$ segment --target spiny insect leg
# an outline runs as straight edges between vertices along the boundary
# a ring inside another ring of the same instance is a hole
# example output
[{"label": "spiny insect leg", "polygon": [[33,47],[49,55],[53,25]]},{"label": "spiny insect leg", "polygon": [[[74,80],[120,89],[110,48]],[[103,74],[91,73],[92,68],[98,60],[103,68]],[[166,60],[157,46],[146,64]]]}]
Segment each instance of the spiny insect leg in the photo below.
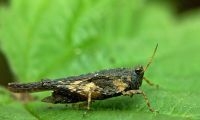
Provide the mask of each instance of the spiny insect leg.
[{"label": "spiny insect leg", "polygon": [[145,77],[143,77],[143,81],[144,80],[151,86],[156,86],[156,88],[159,88],[159,85],[155,84],[151,82]]},{"label": "spiny insect leg", "polygon": [[143,91],[139,90],[131,90],[127,91],[121,94],[126,95],[133,96],[135,94],[142,94],[148,107],[151,112],[155,112],[154,111],[151,107],[150,103],[146,95]]},{"label": "spiny insect leg", "polygon": [[85,116],[90,109],[90,105],[92,101],[91,100],[92,91],[90,89],[88,92],[87,107],[87,111],[84,112],[83,117],[85,117]]},{"label": "spiny insect leg", "polygon": [[146,95],[143,91],[139,91],[141,92],[138,94],[142,94],[145,100],[148,107],[151,112],[154,112],[154,109],[152,109],[149,101]]},{"label": "spiny insect leg", "polygon": [[90,110],[91,98],[91,96],[92,92],[90,90],[88,93],[88,98],[87,103],[88,101],[87,110]]}]

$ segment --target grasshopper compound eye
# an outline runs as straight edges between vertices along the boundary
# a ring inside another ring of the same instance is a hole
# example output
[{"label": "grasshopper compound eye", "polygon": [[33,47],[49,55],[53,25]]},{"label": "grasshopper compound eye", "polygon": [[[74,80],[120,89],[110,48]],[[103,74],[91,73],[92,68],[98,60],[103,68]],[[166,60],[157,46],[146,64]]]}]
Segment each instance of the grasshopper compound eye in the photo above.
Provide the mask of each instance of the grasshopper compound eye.
[{"label": "grasshopper compound eye", "polygon": [[144,70],[142,66],[140,66],[136,68],[135,71],[136,74],[139,75],[144,72]]}]

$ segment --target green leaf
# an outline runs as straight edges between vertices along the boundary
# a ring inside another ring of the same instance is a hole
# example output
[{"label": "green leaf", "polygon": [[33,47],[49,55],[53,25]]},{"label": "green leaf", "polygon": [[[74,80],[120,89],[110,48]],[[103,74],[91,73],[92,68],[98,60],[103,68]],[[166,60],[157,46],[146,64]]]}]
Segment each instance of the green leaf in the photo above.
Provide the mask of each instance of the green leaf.
[{"label": "green leaf", "polygon": [[[0,14],[2,23],[0,28],[1,48],[6,55],[18,81],[23,82],[29,82],[38,81],[43,78],[55,78],[81,74],[109,68],[122,67],[133,67],[138,64],[146,65],[157,43],[159,44],[156,56],[151,66],[144,75],[153,82],[159,84],[160,88],[156,89],[144,83],[141,89],[146,93],[151,104],[154,109],[159,110],[159,114],[150,113],[141,95],[137,95],[132,98],[122,96],[106,100],[98,101],[92,104],[92,111],[87,114],[86,119],[124,119],[128,120],[137,119],[181,119],[200,119],[200,96],[199,87],[200,83],[199,79],[199,54],[200,20],[199,11],[188,13],[179,18],[174,17],[171,7],[163,4],[159,4],[138,0],[133,1],[109,0],[94,1],[90,0],[76,1],[71,0],[67,1],[61,0],[54,1],[42,0],[31,0],[27,1],[22,0],[12,1],[11,9],[1,10]],[[51,105],[38,101],[50,93],[49,92],[32,94],[39,100],[25,104],[21,104],[11,97],[9,92],[2,88],[0,91],[0,118],[11,119],[40,119],[44,120],[48,119],[82,119],[82,116],[85,111],[70,106],[60,105]]]},{"label": "green leaf", "polygon": [[22,104],[16,101],[15,101],[11,98],[11,94],[6,90],[4,88],[0,87],[0,114],[1,112],[0,117],[1,119],[12,120],[17,120],[15,119],[22,120],[28,120],[26,119],[33,120],[38,120],[28,111],[27,110]]}]

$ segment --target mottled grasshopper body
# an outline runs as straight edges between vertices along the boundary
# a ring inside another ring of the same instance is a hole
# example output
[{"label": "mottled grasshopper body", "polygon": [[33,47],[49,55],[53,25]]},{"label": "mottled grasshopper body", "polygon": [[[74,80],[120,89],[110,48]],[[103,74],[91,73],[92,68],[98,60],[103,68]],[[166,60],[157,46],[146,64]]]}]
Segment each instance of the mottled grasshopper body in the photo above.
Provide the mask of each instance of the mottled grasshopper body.
[{"label": "mottled grasshopper body", "polygon": [[21,93],[26,92],[33,92],[44,91],[48,90],[53,91],[52,95],[45,98],[42,101],[56,104],[57,103],[65,104],[70,103],[74,103],[87,101],[88,105],[87,104],[87,109],[91,109],[90,108],[91,101],[98,100],[102,100],[113,97],[124,95],[128,95],[132,96],[135,94],[142,94],[145,100],[150,111],[154,111],[151,107],[149,102],[144,92],[140,90],[139,89],[142,84],[142,81],[145,80],[148,84],[153,85],[155,85],[152,83],[144,77],[144,73],[147,69],[151,63],[154,56],[156,52],[158,45],[157,45],[155,49],[151,58],[146,67],[139,66],[131,69],[129,68],[122,68],[103,70],[98,72],[90,73],[78,76],[74,76],[52,80],[48,79],[42,80],[41,82],[25,83],[26,84],[20,83],[9,83],[8,86],[9,90],[13,92]]}]

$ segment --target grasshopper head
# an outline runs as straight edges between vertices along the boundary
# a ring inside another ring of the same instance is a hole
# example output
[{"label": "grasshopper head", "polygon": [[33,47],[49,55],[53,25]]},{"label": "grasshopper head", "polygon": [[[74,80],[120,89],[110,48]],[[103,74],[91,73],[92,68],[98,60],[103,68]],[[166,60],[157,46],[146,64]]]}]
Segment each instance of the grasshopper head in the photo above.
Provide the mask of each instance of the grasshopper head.
[{"label": "grasshopper head", "polygon": [[133,88],[135,89],[139,89],[139,88],[142,84],[142,82],[144,74],[144,70],[143,66],[138,66],[133,69],[132,78]]},{"label": "grasshopper head", "polygon": [[157,44],[154,50],[153,54],[150,59],[146,66],[145,67],[141,66],[138,66],[133,69],[132,78],[132,88],[135,89],[139,89],[139,88],[142,84],[143,79],[145,79],[144,74],[144,73],[150,65],[151,64],[156,52],[158,45],[159,44]]}]

